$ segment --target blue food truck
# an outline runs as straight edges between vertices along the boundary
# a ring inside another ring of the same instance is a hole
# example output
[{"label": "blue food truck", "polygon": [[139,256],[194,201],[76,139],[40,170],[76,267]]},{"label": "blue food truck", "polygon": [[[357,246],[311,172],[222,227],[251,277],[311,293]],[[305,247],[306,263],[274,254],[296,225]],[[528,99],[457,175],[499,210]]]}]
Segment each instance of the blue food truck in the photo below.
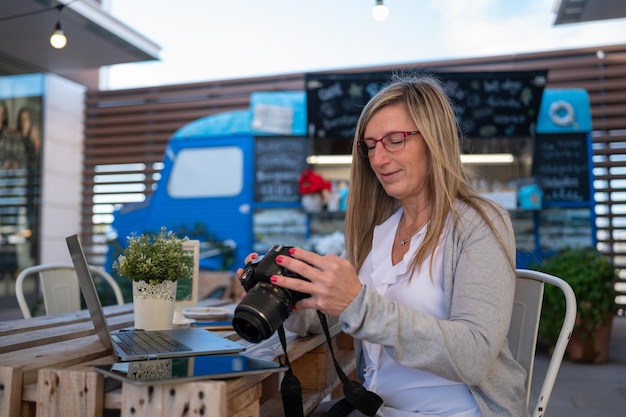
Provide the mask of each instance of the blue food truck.
[{"label": "blue food truck", "polygon": [[[244,257],[253,250],[262,253],[276,243],[305,246],[310,234],[312,216],[302,211],[296,179],[307,165],[307,158],[312,150],[310,127],[307,123],[307,100],[305,92],[268,92],[252,94],[249,109],[212,115],[196,120],[181,128],[172,136],[165,151],[160,179],[154,192],[145,202],[125,205],[114,213],[113,227],[119,239],[134,233],[158,230],[162,225],[176,230],[180,225],[188,230],[200,223],[218,242],[230,244],[234,251],[234,260],[225,267],[233,269],[242,265]],[[525,267],[548,252],[570,244],[595,245],[595,227],[591,149],[591,121],[588,95],[584,90],[557,90],[543,89],[534,135],[530,140],[532,144],[532,184],[521,186],[512,209],[518,242],[518,266]],[[225,266],[217,250],[209,245],[201,256],[200,266],[204,269],[221,269]],[[317,221],[335,220],[341,229],[342,213],[316,216]],[[532,192],[539,187],[539,202]],[[534,201],[531,205],[526,204],[529,197]]]},{"label": "blue food truck", "polygon": [[[241,265],[245,256],[254,249],[255,240],[253,214],[257,217],[257,240],[286,239],[295,244],[294,236],[305,236],[306,218],[300,209],[300,201],[297,189],[297,177],[305,167],[309,141],[306,136],[305,94],[301,92],[252,93],[249,110],[227,112],[201,118],[182,127],[172,136],[165,151],[160,179],[154,193],[144,202],[125,205],[115,212],[113,226],[119,241],[132,234],[158,230],[162,225],[177,231],[191,231],[191,235],[202,229],[217,246],[201,242],[200,265],[202,269],[216,270],[224,267],[223,250],[229,245],[234,251],[234,262],[228,262],[230,268]],[[117,249],[118,245],[111,245],[110,256]]]}]

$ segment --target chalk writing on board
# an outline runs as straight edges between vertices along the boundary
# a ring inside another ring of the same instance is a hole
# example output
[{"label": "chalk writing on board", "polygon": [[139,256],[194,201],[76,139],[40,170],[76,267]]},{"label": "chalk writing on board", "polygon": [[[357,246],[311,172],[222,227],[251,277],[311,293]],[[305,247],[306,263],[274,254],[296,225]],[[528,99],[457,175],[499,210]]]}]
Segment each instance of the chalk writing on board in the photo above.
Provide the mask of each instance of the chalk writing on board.
[{"label": "chalk writing on board", "polygon": [[579,202],[590,201],[590,172],[588,139],[586,134],[571,134],[569,135],[537,135],[534,150],[532,174],[537,180],[544,193],[544,201],[551,202]]},{"label": "chalk writing on board", "polygon": [[187,240],[183,245],[184,250],[189,252],[193,255],[194,261],[194,265],[191,276],[186,279],[180,279],[176,281],[177,286],[176,295],[176,300],[179,305],[194,305],[197,303],[198,283],[198,270],[199,266],[198,262],[199,254],[199,240]]},{"label": "chalk writing on board", "polygon": [[193,294],[192,291],[193,286],[192,285],[192,279],[180,279],[176,281],[177,285],[176,297],[176,301],[191,300]]},{"label": "chalk writing on board", "polygon": [[306,160],[309,150],[309,143],[307,138],[301,137],[257,137],[255,144],[255,202],[296,202],[300,200],[300,195],[298,189],[298,177],[307,165]]},{"label": "chalk writing on board", "polygon": [[[546,79],[546,71],[519,72],[434,73],[441,80],[446,92],[451,99],[460,126],[464,135],[471,137],[510,137],[529,136],[531,128],[536,119]],[[310,136],[318,139],[331,138],[351,139],[362,108],[392,77],[391,72],[368,73],[306,74],[307,114]]]}]

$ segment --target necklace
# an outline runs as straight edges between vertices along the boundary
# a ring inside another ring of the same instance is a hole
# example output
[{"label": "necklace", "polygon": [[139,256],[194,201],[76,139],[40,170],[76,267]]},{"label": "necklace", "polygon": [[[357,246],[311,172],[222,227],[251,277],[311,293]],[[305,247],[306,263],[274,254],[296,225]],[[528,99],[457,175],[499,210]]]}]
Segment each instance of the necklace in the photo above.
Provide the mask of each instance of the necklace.
[{"label": "necklace", "polygon": [[425,222],[416,232],[405,239],[400,239],[400,243],[403,247],[404,246],[414,237],[423,229],[426,224]]}]

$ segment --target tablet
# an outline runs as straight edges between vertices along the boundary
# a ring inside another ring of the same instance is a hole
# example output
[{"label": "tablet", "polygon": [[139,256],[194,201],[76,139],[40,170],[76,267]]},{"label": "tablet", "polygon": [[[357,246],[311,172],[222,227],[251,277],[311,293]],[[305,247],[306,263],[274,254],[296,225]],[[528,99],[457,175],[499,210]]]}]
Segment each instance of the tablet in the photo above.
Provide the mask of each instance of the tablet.
[{"label": "tablet", "polygon": [[225,379],[257,374],[282,372],[287,370],[287,366],[279,363],[238,354],[229,355],[210,355],[129,362],[125,362],[94,366],[94,369],[108,377],[135,384],[150,384],[209,379]]}]

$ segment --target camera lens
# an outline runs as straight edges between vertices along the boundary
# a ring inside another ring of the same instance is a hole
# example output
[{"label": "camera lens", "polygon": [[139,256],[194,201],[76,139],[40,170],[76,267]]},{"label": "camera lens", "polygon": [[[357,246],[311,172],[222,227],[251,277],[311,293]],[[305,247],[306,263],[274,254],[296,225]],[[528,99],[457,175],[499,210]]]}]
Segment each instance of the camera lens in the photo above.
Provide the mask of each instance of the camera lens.
[{"label": "camera lens", "polygon": [[234,328],[238,334],[249,342],[256,343],[269,338],[289,315],[291,311],[292,300],[289,292],[281,288],[268,283],[260,283],[255,286],[247,293],[245,298],[239,303],[235,310],[232,322]]}]

